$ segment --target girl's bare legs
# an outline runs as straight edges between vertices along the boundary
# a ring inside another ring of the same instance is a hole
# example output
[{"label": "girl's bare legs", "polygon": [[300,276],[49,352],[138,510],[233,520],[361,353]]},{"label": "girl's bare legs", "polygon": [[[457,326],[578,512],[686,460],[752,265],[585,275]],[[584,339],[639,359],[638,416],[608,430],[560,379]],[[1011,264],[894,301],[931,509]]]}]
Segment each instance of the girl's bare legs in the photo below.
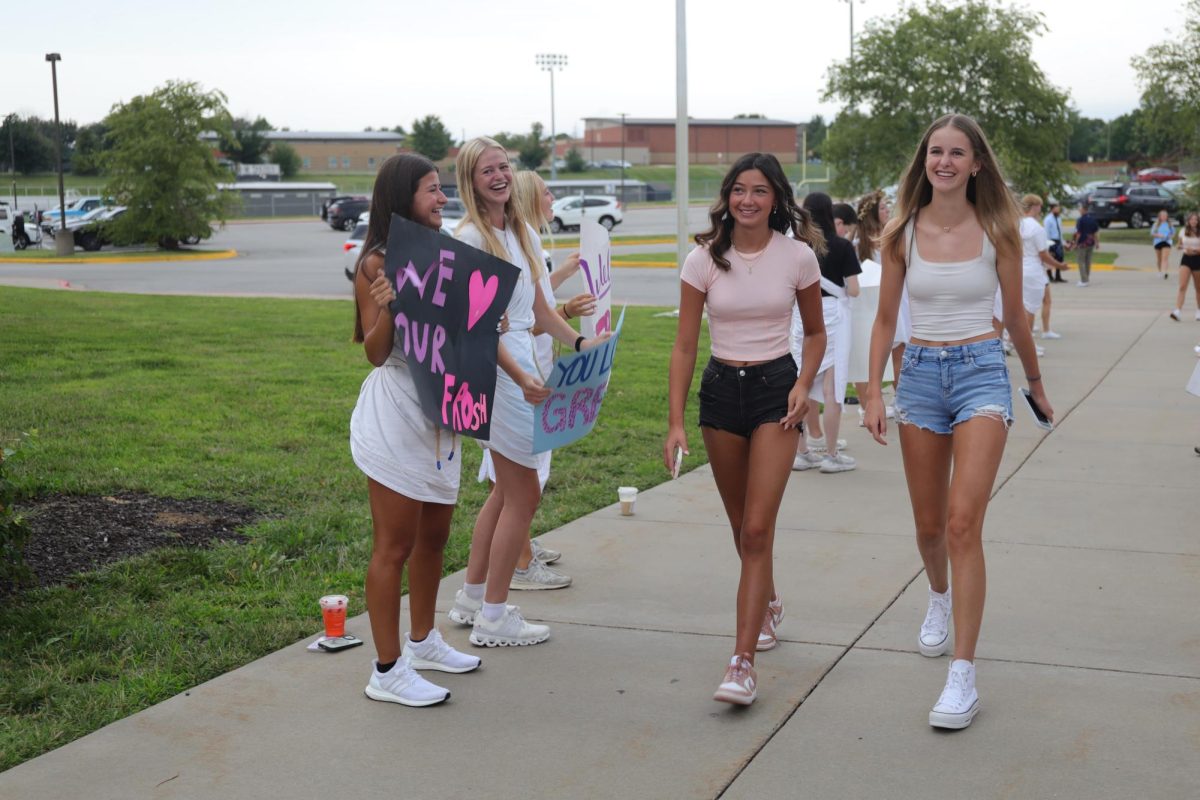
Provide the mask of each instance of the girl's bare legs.
[{"label": "girl's bare legs", "polygon": [[410,617],[410,638],[416,642],[423,641],[434,628],[436,598],[441,579],[445,546],[449,538],[451,521],[455,506],[442,504],[425,503],[423,509],[415,543],[408,561]]},{"label": "girl's bare legs", "polygon": [[541,496],[537,471],[513,462],[493,449],[492,455],[497,477],[495,492],[499,493],[502,504],[491,539],[484,601],[493,604],[503,604],[507,599],[511,582],[522,546],[522,539],[528,540],[528,533]]},{"label": "girl's bare legs", "polygon": [[826,371],[823,385],[824,396],[826,401],[824,405],[823,420],[826,439],[826,452],[831,456],[836,456],[838,451],[837,441],[842,413],[842,406],[836,402],[834,369],[832,368]]},{"label": "girl's bare legs", "polygon": [[366,576],[365,598],[378,660],[384,664],[398,660],[401,653],[399,625],[401,588],[404,565],[412,553],[422,519],[424,503],[399,494],[368,478],[369,501],[373,523],[373,548]]}]

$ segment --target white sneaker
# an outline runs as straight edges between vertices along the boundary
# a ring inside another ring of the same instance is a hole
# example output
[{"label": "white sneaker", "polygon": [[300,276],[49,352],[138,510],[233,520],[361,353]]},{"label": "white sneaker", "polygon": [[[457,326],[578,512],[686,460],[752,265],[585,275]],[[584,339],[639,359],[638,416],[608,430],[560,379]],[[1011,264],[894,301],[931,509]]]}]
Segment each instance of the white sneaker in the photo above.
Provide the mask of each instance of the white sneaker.
[{"label": "white sneaker", "polygon": [[565,588],[571,585],[572,579],[568,576],[548,567],[537,558],[533,558],[526,569],[516,569],[510,582],[510,590],[548,590]]},{"label": "white sneaker", "polygon": [[407,659],[402,656],[387,673],[380,673],[377,668],[379,662],[373,659],[372,674],[364,691],[367,697],[377,701],[398,703],[406,706],[421,707],[442,703],[450,697],[449,691],[426,680],[417,673]]},{"label": "white sneaker", "polygon": [[856,459],[841,453],[831,456],[826,454],[821,463],[820,472],[828,474],[850,471],[856,469]]},{"label": "white sneaker", "polygon": [[733,656],[728,667],[723,680],[714,694],[714,700],[740,705],[750,705],[756,700],[756,672],[748,658],[740,654]]},{"label": "white sneaker", "polygon": [[1179,309],[1175,309],[1168,313],[1170,318],[1175,321],[1181,321],[1181,314]]},{"label": "white sneaker", "polygon": [[1196,310],[1194,319],[1197,321],[1200,321],[1200,308]]},{"label": "white sneaker", "polygon": [[763,624],[756,645],[756,651],[762,651],[771,650],[778,645],[777,629],[783,618],[785,610],[781,599],[777,596],[774,600],[770,601],[766,610]]},{"label": "white sneaker", "polygon": [[938,657],[944,654],[948,647],[948,636],[952,610],[951,590],[948,588],[944,594],[937,593],[930,587],[927,613],[919,634],[918,644],[921,654],[928,657]]},{"label": "white sneaker", "polygon": [[956,660],[951,663],[945,686],[937,702],[930,713],[929,722],[932,727],[951,729],[960,729],[968,727],[979,710],[980,704],[975,685],[975,669],[973,663],[963,660]]},{"label": "white sneaker", "polygon": [[1035,345],[1035,352],[1038,357],[1044,356],[1046,352],[1042,346]]},{"label": "white sneaker", "polygon": [[819,468],[822,465],[823,455],[811,451],[803,453],[799,453],[795,456],[792,467],[793,471],[803,471],[815,468]]},{"label": "white sneaker", "polygon": [[1062,335],[1056,332],[1052,331],[1047,331],[1042,334],[1041,338],[1048,340],[1054,340],[1061,339]]},{"label": "white sneaker", "polygon": [[1076,283],[1076,286],[1080,288],[1085,288],[1089,286],[1089,282],[1080,281]]},{"label": "white sneaker", "polygon": [[502,617],[494,622],[487,620],[482,613],[476,615],[470,641],[473,645],[490,647],[503,646],[524,646],[540,643],[549,638],[550,630],[548,626],[526,623],[517,606],[508,605]]},{"label": "white sneaker", "polygon": [[465,673],[477,669],[481,664],[481,659],[475,656],[461,653],[445,642],[439,631],[435,627],[423,641],[414,644],[407,633],[401,656],[408,660],[414,670],[433,670],[451,673]]},{"label": "white sneaker", "polygon": [[476,600],[469,597],[462,588],[456,592],[454,606],[448,613],[450,620],[458,624],[469,626],[473,625],[476,617],[482,608],[482,599]]},{"label": "white sneaker", "polygon": [[1032,332],[1035,333],[1039,333],[1041,330],[1040,325],[1039,323],[1035,323],[1032,328]]},{"label": "white sneaker", "polygon": [[[827,451],[826,438],[823,436],[819,438],[806,437],[806,442],[810,451],[815,451],[819,453],[823,453]],[[848,442],[844,439],[837,439],[837,446],[839,450],[846,449]]]},{"label": "white sneaker", "polygon": [[533,557],[544,564],[549,565],[554,563],[561,559],[561,552],[542,546],[537,539],[531,539],[531,548]]}]

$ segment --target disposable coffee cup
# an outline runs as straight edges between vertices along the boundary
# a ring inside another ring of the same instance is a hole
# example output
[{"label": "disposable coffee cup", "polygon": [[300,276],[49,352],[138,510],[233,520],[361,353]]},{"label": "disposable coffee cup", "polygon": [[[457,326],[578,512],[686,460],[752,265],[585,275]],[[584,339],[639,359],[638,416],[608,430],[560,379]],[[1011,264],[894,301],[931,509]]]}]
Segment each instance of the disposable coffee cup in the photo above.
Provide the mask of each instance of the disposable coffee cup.
[{"label": "disposable coffee cup", "polygon": [[633,515],[638,491],[636,487],[618,487],[618,493],[620,504],[620,513],[627,516]]},{"label": "disposable coffee cup", "polygon": [[348,597],[341,595],[329,595],[321,597],[319,602],[322,612],[325,629],[325,636],[332,638],[344,636],[346,615],[348,603]]}]

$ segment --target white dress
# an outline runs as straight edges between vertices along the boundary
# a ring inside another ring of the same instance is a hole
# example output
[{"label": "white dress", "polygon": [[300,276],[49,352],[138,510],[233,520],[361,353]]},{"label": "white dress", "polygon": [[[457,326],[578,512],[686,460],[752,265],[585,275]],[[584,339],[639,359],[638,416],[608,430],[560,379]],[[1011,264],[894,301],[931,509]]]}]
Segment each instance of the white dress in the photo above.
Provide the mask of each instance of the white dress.
[{"label": "white dress", "polygon": [[[538,363],[543,376],[549,376],[553,368],[553,336],[543,333],[535,336]],[[488,481],[495,483],[495,471],[490,451],[485,447],[477,478],[479,482]],[[551,450],[537,454],[539,461],[537,468],[540,488],[544,491],[550,472]],[[553,306],[554,290],[547,270],[540,281],[543,294],[549,304]]]},{"label": "white dress", "polygon": [[[540,457],[532,452],[533,414],[534,406],[526,401],[522,391],[503,369],[498,368],[489,440],[479,440],[482,447],[494,449],[509,460],[531,469],[537,469]],[[520,270],[520,275],[506,310],[509,318],[509,330],[501,336],[500,342],[522,370],[532,375],[543,377],[537,362],[535,338],[533,334],[535,288],[529,266],[516,237],[509,228],[494,231],[509,254],[508,261]],[[472,223],[464,222],[455,233],[458,239],[478,249],[483,249],[482,236]],[[539,241],[536,232],[529,226],[528,233],[534,242]]]},{"label": "white dress", "polygon": [[393,341],[393,349],[385,363],[371,371],[362,384],[359,397],[350,421],[350,445],[353,461],[367,476],[395,492],[419,501],[452,505],[457,502],[461,468],[461,437],[437,427],[423,414],[413,379],[396,334]]},{"label": "white dress", "polygon": [[1022,266],[1023,270],[1022,291],[1023,305],[1028,313],[1035,314],[1040,310],[1044,297],[1044,288],[1049,282],[1039,254],[1049,248],[1044,227],[1031,217],[1023,217],[1020,226],[1022,242]]}]

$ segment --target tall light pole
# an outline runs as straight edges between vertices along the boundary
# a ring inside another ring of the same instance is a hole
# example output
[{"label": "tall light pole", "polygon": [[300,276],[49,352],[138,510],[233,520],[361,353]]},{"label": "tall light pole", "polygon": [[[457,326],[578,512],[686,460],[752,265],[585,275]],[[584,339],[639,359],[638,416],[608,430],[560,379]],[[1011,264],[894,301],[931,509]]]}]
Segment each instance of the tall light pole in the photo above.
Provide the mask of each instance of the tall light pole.
[{"label": "tall light pole", "polygon": [[687,84],[686,27],[686,0],[676,0],[676,101],[677,105],[676,124],[676,159],[677,249],[677,268],[682,269],[688,250],[688,228],[687,224],[689,197],[688,149]]},{"label": "tall light pole", "polygon": [[15,172],[15,162],[14,129],[17,118],[16,113],[8,115],[5,120],[5,124],[8,129],[10,149],[10,173],[13,203],[13,210],[15,215],[17,204]]},{"label": "tall light pole", "polygon": [[58,178],[58,191],[60,203],[59,226],[59,233],[55,238],[57,255],[72,255],[74,251],[73,237],[67,235],[65,216],[65,196],[62,161],[62,133],[59,115],[56,68],[57,62],[62,59],[59,53],[47,53],[44,59],[51,63],[56,135],[56,159]]},{"label": "tall light pole", "polygon": [[626,203],[625,190],[625,122],[627,114],[623,112],[620,114],[621,120],[621,168],[620,199],[622,203]]},{"label": "tall light pole", "polygon": [[[854,6],[856,0],[841,0],[849,4],[850,12],[849,18],[850,28],[850,38],[849,42],[850,46],[850,61],[853,62],[854,54]],[[857,0],[858,2],[862,3],[866,0]]]},{"label": "tall light pole", "polygon": [[550,73],[551,103],[551,180],[557,179],[556,154],[556,144],[554,81],[554,73],[566,67],[568,56],[564,54],[537,54],[535,60],[540,69]]}]

